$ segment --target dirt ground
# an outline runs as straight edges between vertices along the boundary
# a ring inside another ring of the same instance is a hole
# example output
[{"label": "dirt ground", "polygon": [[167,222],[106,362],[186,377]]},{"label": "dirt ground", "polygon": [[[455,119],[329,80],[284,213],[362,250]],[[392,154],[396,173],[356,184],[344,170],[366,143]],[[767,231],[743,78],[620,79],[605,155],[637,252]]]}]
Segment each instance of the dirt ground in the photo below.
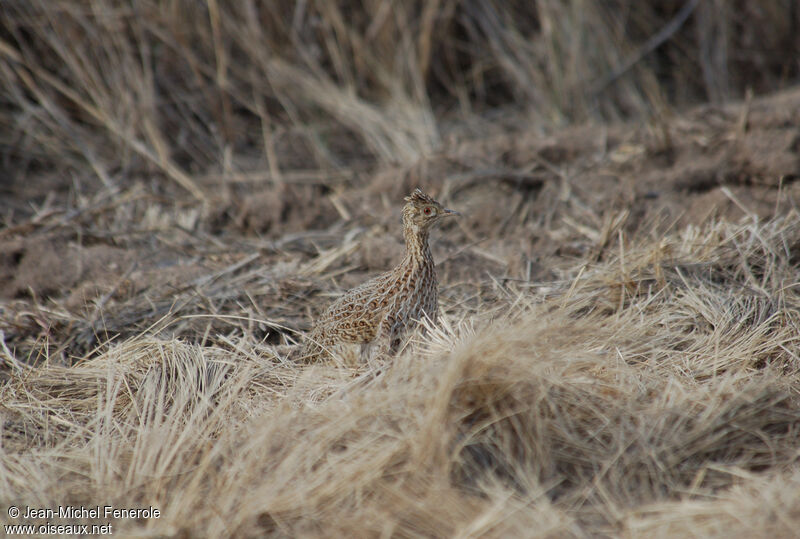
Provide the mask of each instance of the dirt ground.
[{"label": "dirt ground", "polygon": [[[393,265],[403,253],[398,216],[403,196],[418,185],[465,216],[434,235],[434,252],[439,268],[444,306],[456,301],[469,310],[488,309],[504,283],[524,283],[542,292],[550,281],[567,278],[579,263],[601,260],[622,235],[635,241],[716,219],[762,219],[795,208],[800,174],[800,89],[723,107],[706,106],[641,123],[605,126],[588,125],[545,133],[497,124],[496,131],[478,139],[453,137],[441,150],[409,167],[362,166],[344,173],[288,174],[281,184],[242,176],[197,179],[208,200],[196,203],[176,185],[143,177],[104,187],[98,180],[33,175],[0,185],[0,325],[6,345],[32,364],[45,358],[68,365],[98,352],[98,345],[149,329],[199,342],[213,342],[215,333],[245,328],[273,343],[295,338],[335,293]],[[240,315],[245,310],[263,322],[186,317],[190,315]],[[461,301],[467,290],[480,291]]]}]

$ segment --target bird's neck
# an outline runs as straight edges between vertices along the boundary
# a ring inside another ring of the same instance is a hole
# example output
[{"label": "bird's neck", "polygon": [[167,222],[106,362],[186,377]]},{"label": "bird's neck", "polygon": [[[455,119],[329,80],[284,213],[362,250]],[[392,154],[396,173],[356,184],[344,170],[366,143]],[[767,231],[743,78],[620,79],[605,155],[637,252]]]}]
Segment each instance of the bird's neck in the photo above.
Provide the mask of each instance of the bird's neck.
[{"label": "bird's neck", "polygon": [[407,222],[404,227],[404,235],[406,247],[406,255],[403,263],[414,265],[430,263],[432,258],[429,246],[429,231]]}]

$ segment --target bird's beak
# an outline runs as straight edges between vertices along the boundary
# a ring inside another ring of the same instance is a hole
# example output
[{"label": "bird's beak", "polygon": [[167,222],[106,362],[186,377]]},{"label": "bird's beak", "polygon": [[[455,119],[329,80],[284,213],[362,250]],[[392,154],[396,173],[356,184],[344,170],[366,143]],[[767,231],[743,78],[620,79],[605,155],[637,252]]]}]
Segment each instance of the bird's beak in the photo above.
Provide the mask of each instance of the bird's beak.
[{"label": "bird's beak", "polygon": [[459,212],[445,208],[444,210],[443,208],[443,216],[447,217],[448,216],[459,216],[463,215]]}]

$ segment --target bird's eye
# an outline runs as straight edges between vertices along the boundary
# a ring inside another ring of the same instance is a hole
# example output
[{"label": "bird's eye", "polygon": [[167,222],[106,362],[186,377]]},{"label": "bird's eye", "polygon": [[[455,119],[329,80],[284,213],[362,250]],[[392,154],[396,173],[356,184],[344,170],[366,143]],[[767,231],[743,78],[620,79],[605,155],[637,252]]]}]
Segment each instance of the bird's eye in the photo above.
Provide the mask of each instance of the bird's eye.
[{"label": "bird's eye", "polygon": [[423,210],[424,215],[428,216],[432,215],[433,211],[434,210],[430,207],[425,207]]}]

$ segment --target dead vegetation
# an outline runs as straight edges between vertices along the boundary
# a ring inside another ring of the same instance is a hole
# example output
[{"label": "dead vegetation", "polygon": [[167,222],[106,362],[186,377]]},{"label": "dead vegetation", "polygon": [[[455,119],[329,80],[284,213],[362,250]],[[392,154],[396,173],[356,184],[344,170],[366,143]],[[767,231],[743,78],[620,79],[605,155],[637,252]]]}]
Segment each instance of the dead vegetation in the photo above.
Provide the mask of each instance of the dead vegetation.
[{"label": "dead vegetation", "polygon": [[[800,290],[797,285],[800,238],[800,91],[775,91],[796,78],[798,10],[793,2],[443,2],[417,3],[208,3],[7,2],[0,9],[0,330],[0,522],[10,505],[158,507],[160,519],[114,521],[115,531],[163,536],[765,536],[791,536],[800,524],[800,399]],[[434,235],[433,248],[440,276],[443,324],[378,373],[363,365],[293,363],[286,351],[335,294],[393,265],[402,254],[399,220],[401,198],[418,184],[466,216]]]},{"label": "dead vegetation", "polygon": [[3,476],[7,495],[45,506],[101,499],[106,503],[159,506],[165,517],[140,524],[153,534],[259,535],[265,533],[343,535],[358,533],[447,536],[501,535],[670,534],[705,536],[741,528],[744,513],[748,530],[774,529],[778,536],[791,534],[798,514],[796,491],[797,437],[800,427],[799,298],[790,254],[800,240],[800,216],[793,214],[763,223],[738,225],[719,223],[666,237],[661,244],[638,247],[588,267],[573,280],[555,284],[545,300],[507,287],[506,315],[492,322],[480,315],[459,321],[460,310],[452,306],[445,327],[388,366],[382,375],[330,365],[303,366],[289,362],[247,334],[229,338],[227,347],[135,336],[74,367],[14,365],[13,378],[2,390],[4,433]]}]

